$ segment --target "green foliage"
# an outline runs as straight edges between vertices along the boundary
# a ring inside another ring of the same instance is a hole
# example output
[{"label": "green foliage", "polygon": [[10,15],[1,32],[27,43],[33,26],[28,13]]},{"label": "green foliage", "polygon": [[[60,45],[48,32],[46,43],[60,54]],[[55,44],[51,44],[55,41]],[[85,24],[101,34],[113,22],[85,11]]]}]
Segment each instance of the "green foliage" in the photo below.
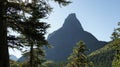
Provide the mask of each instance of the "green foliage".
[{"label": "green foliage", "polygon": [[97,50],[88,55],[89,59],[93,62],[95,67],[112,67],[112,61],[113,61],[116,54],[116,48],[114,47],[114,43],[116,43],[116,40],[109,42],[109,44],[106,44],[104,47]]},{"label": "green foliage", "polygon": [[96,54],[93,52],[95,54],[88,57],[90,60],[91,61],[92,61],[95,67],[111,67],[112,61],[114,59],[115,53],[114,52],[116,51],[110,51],[112,50],[108,51],[102,52],[98,54],[96,52]]},{"label": "green foliage", "polygon": [[66,67],[67,61],[62,61],[60,62],[53,62],[49,64],[48,63],[48,67]]},{"label": "green foliage", "polygon": [[111,37],[113,40],[118,39],[120,38],[120,22],[118,22],[118,26],[114,31],[112,34],[112,37]]},{"label": "green foliage", "polygon": [[74,46],[73,52],[68,58],[68,63],[66,67],[89,67],[87,66],[92,67],[93,67],[93,66],[92,62],[89,61],[85,53],[88,49],[87,48],[84,42],[83,41],[79,41],[76,46],[75,48]]},{"label": "green foliage", "polygon": [[[27,50],[29,53],[30,54],[26,53],[29,55],[29,62],[30,67],[34,67],[41,66],[44,61],[45,63],[44,55],[45,57],[44,53],[45,53],[43,49],[41,48],[44,46],[48,45],[47,41],[45,39],[44,35],[46,34],[46,30],[49,26],[50,25],[45,22],[41,21],[41,19],[46,18],[49,13],[50,13],[52,9],[48,3],[48,1],[42,0],[43,1],[35,0],[31,0],[31,2],[27,1],[25,1],[25,2],[21,0],[20,2],[19,0],[17,4],[17,2],[13,0],[14,1],[9,2],[12,4],[10,5],[16,4],[18,6],[19,10],[15,9],[13,10],[16,12],[10,13],[8,17],[12,17],[14,18],[15,16],[16,20],[16,21],[9,20],[8,22],[10,22],[8,26],[13,30],[16,31],[22,35],[22,37],[20,37],[20,39],[19,44],[23,46],[24,47],[31,48]],[[65,6],[66,5],[71,2],[64,0],[55,0],[55,2],[57,2],[61,5]],[[27,61],[24,65],[28,65]],[[11,9],[12,11],[12,8]]]},{"label": "green foliage", "polygon": [[[118,42],[120,43],[120,41],[115,40],[113,41],[112,41],[108,44],[102,48],[97,50],[94,52],[93,52],[89,55],[89,59],[94,63],[95,67],[112,67],[112,65],[114,65],[116,54],[116,47],[113,45]],[[120,62],[120,61],[119,60],[119,62]]]},{"label": "green foliage", "polygon": [[[116,41],[113,43],[113,46],[115,48],[115,52],[116,52],[115,55],[113,62],[112,62],[112,67],[120,67],[120,22],[118,24],[119,27],[117,29],[115,29],[115,31],[113,33],[114,35],[111,36],[114,38],[113,41]],[[115,34],[114,33],[115,33]]]},{"label": "green foliage", "polygon": [[115,55],[115,57],[112,63],[112,67],[120,67],[120,54],[116,54],[118,55]]},{"label": "green foliage", "polygon": [[15,61],[11,60],[10,61],[10,67],[19,67],[19,63]]},{"label": "green foliage", "polygon": [[[47,45],[40,42],[42,42],[46,43],[48,41],[46,41],[44,36],[46,32],[46,29],[50,26],[45,22],[41,21],[40,19],[46,18],[49,13],[51,12],[51,8],[48,2],[49,1],[44,0],[40,1],[42,0],[0,0],[0,22],[1,20],[0,27],[0,33],[1,31],[0,38],[0,43],[1,45],[0,50],[1,54],[3,51],[3,53],[0,57],[0,67],[9,67],[9,61],[8,46],[13,47],[11,48],[16,48],[23,47],[21,48],[25,47],[23,45],[22,38],[15,37],[15,35],[12,36],[14,37],[10,37],[8,34],[8,32],[10,32],[10,31],[6,29],[8,28],[14,31],[15,31],[20,34],[24,36],[25,36],[26,40],[27,40],[29,41],[25,41],[30,43],[27,44],[30,44],[31,48],[31,56],[33,56],[32,53],[33,51],[32,50],[34,46],[32,45],[37,44],[36,46],[37,46],[39,50],[39,47],[43,47],[43,45]],[[61,5],[66,5],[70,2],[66,0],[54,0],[54,1],[59,3]],[[39,44],[40,46],[38,47]],[[8,40],[8,44],[7,42]],[[7,36],[8,35],[8,38]],[[32,60],[31,61],[32,63]]]},{"label": "green foliage", "polygon": [[57,1],[60,6],[62,5],[65,6],[69,4],[70,3],[72,2],[65,0],[54,0],[56,3]]},{"label": "green foliage", "polygon": [[[7,24],[7,27],[27,37],[28,39],[28,37],[33,39],[36,40],[34,39],[40,40],[44,39],[44,35],[46,32],[46,28],[50,27],[48,26],[50,25],[45,22],[41,21],[41,19],[46,18],[48,15],[52,10],[52,9],[48,2],[50,1],[42,0],[43,1],[35,0],[31,0],[31,2],[28,0],[22,1],[24,0],[6,0],[3,2],[6,2],[5,6],[2,7],[6,7],[6,13],[3,13],[6,15],[2,15],[0,16],[4,16],[5,20]],[[12,40],[9,41],[9,46],[13,47],[11,48],[15,47],[16,48],[17,46],[21,46],[21,40],[20,40],[17,38],[13,39],[12,37]],[[63,0],[55,0],[53,1],[57,2],[62,5],[66,4],[66,5],[70,3],[69,1]],[[1,0],[0,4],[2,2]],[[8,32],[10,32],[9,29]],[[8,41],[10,39],[9,37]],[[2,13],[1,11],[0,13]]]}]

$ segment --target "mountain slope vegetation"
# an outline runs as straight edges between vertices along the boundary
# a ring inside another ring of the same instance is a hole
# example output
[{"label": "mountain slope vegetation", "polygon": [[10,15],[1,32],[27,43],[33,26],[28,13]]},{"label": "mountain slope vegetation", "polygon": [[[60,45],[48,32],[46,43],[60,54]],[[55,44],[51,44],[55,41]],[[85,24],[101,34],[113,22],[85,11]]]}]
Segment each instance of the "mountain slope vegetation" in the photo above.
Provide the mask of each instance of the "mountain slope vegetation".
[{"label": "mountain slope vegetation", "polygon": [[95,67],[112,67],[112,63],[116,54],[116,47],[113,45],[118,44],[120,44],[120,38],[119,40],[115,40],[108,43],[110,44],[105,45],[104,47],[99,49],[95,51],[90,54],[88,55],[90,56],[88,56],[91,61],[93,62]]}]

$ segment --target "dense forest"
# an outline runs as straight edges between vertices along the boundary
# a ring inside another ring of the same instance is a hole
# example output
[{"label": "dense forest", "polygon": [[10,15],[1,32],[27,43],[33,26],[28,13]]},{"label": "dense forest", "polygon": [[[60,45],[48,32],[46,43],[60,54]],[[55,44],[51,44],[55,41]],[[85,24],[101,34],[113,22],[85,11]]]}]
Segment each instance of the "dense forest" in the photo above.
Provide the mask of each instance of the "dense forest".
[{"label": "dense forest", "polygon": [[[46,18],[47,18],[50,13],[51,13],[53,8],[50,5],[48,0],[0,0],[0,54],[1,52],[0,61],[0,67],[120,67],[120,22],[118,23],[118,27],[116,28],[111,36],[111,41],[103,47],[94,51],[90,53],[86,53],[90,50],[89,49],[84,41],[80,40],[76,43],[71,54],[69,55],[67,60],[63,61],[55,61],[46,59],[45,54],[46,53],[44,48],[46,47],[50,49],[52,49],[52,47],[45,38],[45,34],[47,33],[47,29],[51,26],[46,22],[45,22],[41,19]],[[17,49],[21,51],[23,53],[23,57],[26,59],[21,62],[19,61],[15,61],[9,58],[9,48]],[[51,0],[61,6],[66,6],[70,4],[71,2],[67,0]],[[10,34],[11,31],[17,32],[18,36]]]}]

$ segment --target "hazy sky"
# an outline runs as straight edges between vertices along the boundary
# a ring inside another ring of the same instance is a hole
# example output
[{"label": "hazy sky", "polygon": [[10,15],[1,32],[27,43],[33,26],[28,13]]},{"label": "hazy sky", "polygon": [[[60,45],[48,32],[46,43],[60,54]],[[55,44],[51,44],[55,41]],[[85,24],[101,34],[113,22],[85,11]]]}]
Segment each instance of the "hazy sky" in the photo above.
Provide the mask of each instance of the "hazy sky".
[{"label": "hazy sky", "polygon": [[[119,22],[120,20],[120,0],[72,0],[70,1],[74,2],[69,5],[65,7],[62,7],[62,8],[58,5],[54,3],[51,4],[53,8],[54,8],[52,13],[50,15],[48,20],[46,20],[50,23],[48,24],[51,24],[51,28],[48,29],[48,34],[51,33],[56,30],[62,26],[66,17],[71,13],[76,13],[77,18],[78,18],[82,25],[84,29],[85,30],[91,33],[99,40],[106,41],[110,41],[110,37],[115,27],[117,27],[117,22]],[[11,51],[11,54],[15,54],[16,53],[16,56],[19,57],[20,57],[20,53],[16,51],[17,52],[15,52]]]},{"label": "hazy sky", "polygon": [[105,41],[109,41],[114,28],[117,26],[117,22],[119,22],[120,20],[120,0],[70,0],[74,3],[72,3],[66,7],[64,7],[60,8],[59,5],[53,4],[51,5],[55,8],[54,9],[50,16],[48,21],[50,22],[51,26],[51,28],[49,28],[48,33],[50,33],[56,30],[61,27],[64,22],[65,18],[71,13],[76,13],[77,17],[81,23],[84,29],[85,30],[91,33],[99,40]]}]

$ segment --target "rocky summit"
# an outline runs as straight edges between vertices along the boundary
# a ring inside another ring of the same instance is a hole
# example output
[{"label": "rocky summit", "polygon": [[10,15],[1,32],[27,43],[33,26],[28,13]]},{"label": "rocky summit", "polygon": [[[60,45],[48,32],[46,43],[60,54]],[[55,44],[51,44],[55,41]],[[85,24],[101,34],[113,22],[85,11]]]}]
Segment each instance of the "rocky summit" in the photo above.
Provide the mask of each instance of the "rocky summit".
[{"label": "rocky summit", "polygon": [[69,14],[67,18],[65,20],[63,26],[59,29],[50,34],[49,33],[48,39],[47,39],[49,43],[53,46],[53,48],[47,49],[46,52],[46,58],[50,60],[59,61],[63,61],[67,59],[67,58],[72,52],[73,47],[75,46],[77,42],[81,40],[85,42],[87,47],[91,50],[87,53],[90,53],[102,47],[106,44],[106,42],[100,41],[95,38],[92,34],[84,30],[81,24],[77,18],[75,13],[70,13],[72,14]]}]

